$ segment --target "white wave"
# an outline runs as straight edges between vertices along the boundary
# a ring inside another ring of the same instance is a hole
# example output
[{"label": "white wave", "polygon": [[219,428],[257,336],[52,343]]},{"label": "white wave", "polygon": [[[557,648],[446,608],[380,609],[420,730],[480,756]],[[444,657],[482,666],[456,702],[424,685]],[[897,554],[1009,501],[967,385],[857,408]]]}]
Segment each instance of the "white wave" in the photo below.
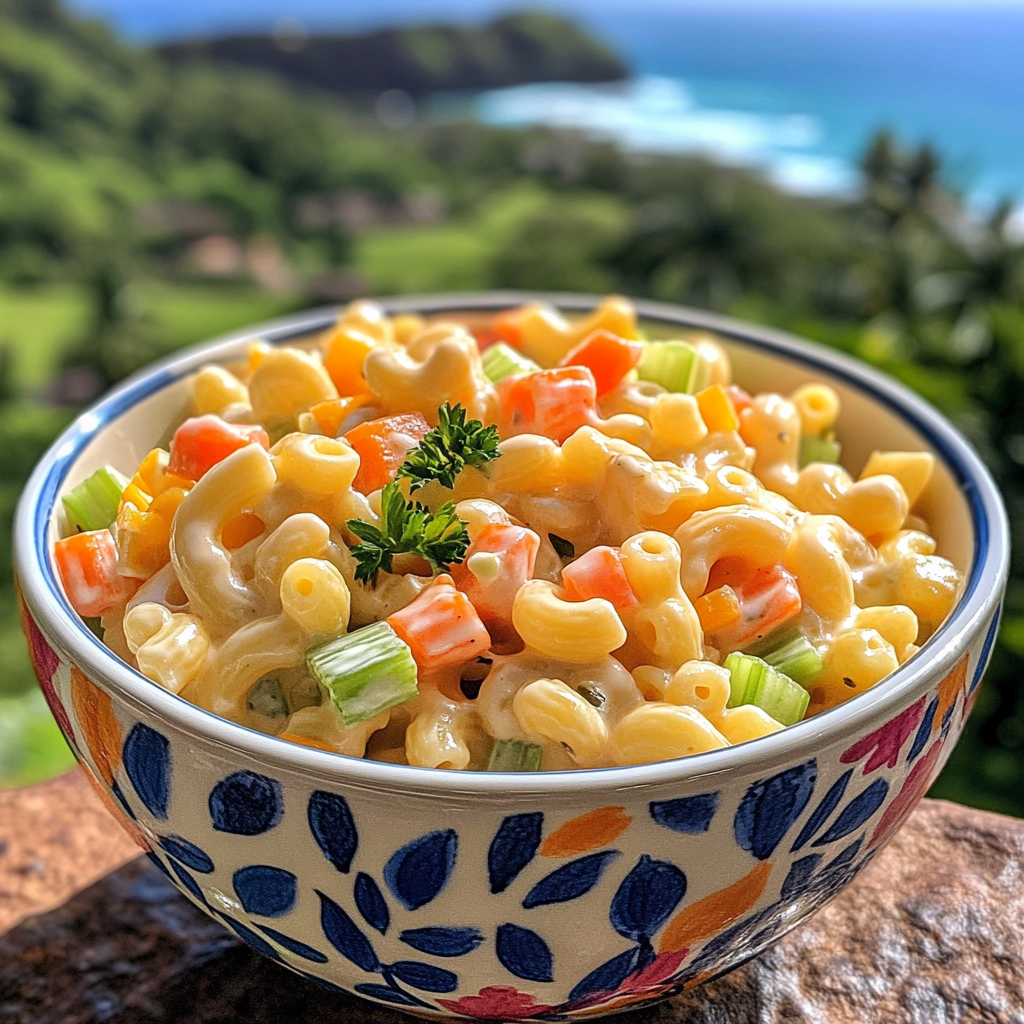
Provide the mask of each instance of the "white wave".
[{"label": "white wave", "polygon": [[699,106],[681,81],[648,75],[620,85],[591,86],[565,83],[527,85],[482,93],[475,102],[475,114],[487,123],[512,127],[538,125],[583,131],[594,137],[609,139],[634,152],[698,153],[723,162],[762,168],[781,186],[794,191],[820,194],[847,191],[854,182],[853,169],[838,159],[814,152],[822,139],[822,128],[815,118],[804,114],[769,115]]}]

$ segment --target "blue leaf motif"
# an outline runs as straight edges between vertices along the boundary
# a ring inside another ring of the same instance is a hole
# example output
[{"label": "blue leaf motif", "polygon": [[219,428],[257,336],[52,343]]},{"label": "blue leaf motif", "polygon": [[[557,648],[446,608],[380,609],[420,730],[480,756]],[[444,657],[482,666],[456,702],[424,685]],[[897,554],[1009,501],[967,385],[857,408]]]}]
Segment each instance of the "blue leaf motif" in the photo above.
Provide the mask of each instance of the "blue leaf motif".
[{"label": "blue leaf motif", "polygon": [[367,972],[378,972],[381,966],[370,942],[355,923],[344,910],[328,897],[318,890],[314,890],[321,900],[321,923],[324,933],[335,949],[357,966]]},{"label": "blue leaf motif", "polygon": [[246,912],[254,915],[270,917],[282,916],[291,910],[296,902],[297,894],[296,876],[291,871],[267,865],[250,865],[236,870],[232,880],[234,890]]},{"label": "blue leaf motif", "polygon": [[975,665],[973,677],[967,692],[968,698],[972,695],[981,681],[988,663],[992,648],[997,636],[1003,611],[1002,601],[995,613],[991,622],[978,659]]},{"label": "blue leaf motif", "polygon": [[846,806],[827,831],[811,845],[815,847],[825,845],[848,835],[869,819],[881,805],[888,793],[889,785],[885,779],[877,779]]},{"label": "blue leaf motif", "polygon": [[619,886],[611,904],[609,915],[612,925],[619,934],[634,941],[647,941],[668,918],[685,894],[687,886],[686,875],[671,862],[655,860],[644,854]]},{"label": "blue leaf motif", "polygon": [[214,869],[214,864],[207,854],[197,846],[179,835],[160,836],[157,841],[161,848],[175,859],[193,869],[202,873],[211,873]]},{"label": "blue leaf motif", "polygon": [[226,915],[220,915],[222,921],[242,939],[247,944],[258,952],[273,959],[280,961],[281,957],[276,949],[260,936],[246,926]]},{"label": "blue leaf motif", "polygon": [[328,963],[328,957],[321,952],[309,946],[270,927],[258,925],[260,929],[272,940],[294,954],[315,963]]},{"label": "blue leaf motif", "polygon": [[359,983],[353,987],[357,993],[373,998],[403,1006],[421,1006],[420,1002],[415,998],[407,994],[380,984],[372,983]]},{"label": "blue leaf motif", "polygon": [[271,778],[245,769],[231,774],[217,783],[210,794],[208,804],[213,827],[216,831],[245,836],[253,836],[263,834],[278,825],[283,815],[281,784]]},{"label": "blue leaf motif", "polygon": [[416,961],[399,961],[391,965],[390,971],[400,980],[422,991],[441,993],[451,993],[458,987],[458,976],[451,971],[432,965]]},{"label": "blue leaf motif", "polygon": [[430,902],[445,888],[456,859],[458,841],[456,832],[450,829],[431,832],[407,844],[391,856],[384,869],[384,878],[390,890],[406,909],[412,911]]},{"label": "blue leaf motif", "polygon": [[734,832],[738,845],[760,860],[767,860],[807,805],[813,793],[817,777],[816,761],[812,758],[802,764],[750,785],[742,800],[734,818]]},{"label": "blue leaf motif", "polygon": [[374,879],[364,872],[358,872],[354,886],[354,896],[357,907],[365,921],[383,935],[387,932],[390,922],[390,913],[383,895]]},{"label": "blue leaf motif", "polygon": [[165,875],[170,879],[170,872],[161,859],[154,853],[150,849],[144,853],[154,865]]},{"label": "blue leaf motif", "polygon": [[400,941],[423,953],[443,957],[456,957],[468,954],[478,947],[483,941],[483,935],[474,927],[452,927],[435,926],[403,930],[399,936]]},{"label": "blue leaf motif", "polygon": [[653,820],[664,827],[674,831],[686,834],[701,834],[708,831],[718,806],[719,791],[709,793],[663,801],[654,801],[649,804],[649,811]]},{"label": "blue leaf motif", "polygon": [[173,860],[170,860],[170,867],[177,879],[193,897],[203,904],[207,904],[206,897],[199,885],[187,870]]},{"label": "blue leaf motif", "polygon": [[171,769],[170,745],[166,737],[139,721],[132,727],[123,745],[122,758],[125,770],[140,799],[153,816],[160,820],[167,820]]},{"label": "blue leaf motif", "polygon": [[915,738],[908,753],[906,761],[909,765],[915,760],[927,744],[931,734],[939,704],[939,697],[935,696],[929,704],[916,733]]},{"label": "blue leaf motif", "polygon": [[551,951],[546,942],[534,931],[509,923],[498,926],[496,934],[496,955],[501,964],[512,974],[521,979],[539,982],[551,982],[553,978],[553,959]]},{"label": "blue leaf motif", "polygon": [[811,814],[791,848],[790,852],[797,852],[811,839],[835,809],[845,792],[853,773],[853,769],[849,769],[832,785],[826,795]]},{"label": "blue leaf motif", "polygon": [[794,861],[782,885],[780,895],[782,900],[790,900],[800,895],[808,886],[823,857],[821,854],[811,854]]},{"label": "blue leaf motif", "polygon": [[504,818],[489,847],[487,860],[490,890],[494,895],[503,892],[534,857],[541,842],[543,819],[543,812],[513,814]]},{"label": "blue leaf motif", "polygon": [[522,905],[526,910],[538,906],[569,901],[585,895],[599,882],[605,869],[610,862],[620,856],[620,851],[612,850],[588,855],[569,862],[550,873],[535,884],[523,900]]},{"label": "blue leaf motif", "polygon": [[638,948],[634,947],[620,954],[598,967],[581,980],[571,991],[568,998],[569,1003],[575,1003],[595,994],[612,991],[618,988],[634,970],[638,956]]},{"label": "blue leaf motif", "polygon": [[328,861],[343,873],[348,873],[358,846],[358,834],[348,802],[340,795],[318,790],[312,793],[308,802],[307,815],[310,830],[318,846]]}]

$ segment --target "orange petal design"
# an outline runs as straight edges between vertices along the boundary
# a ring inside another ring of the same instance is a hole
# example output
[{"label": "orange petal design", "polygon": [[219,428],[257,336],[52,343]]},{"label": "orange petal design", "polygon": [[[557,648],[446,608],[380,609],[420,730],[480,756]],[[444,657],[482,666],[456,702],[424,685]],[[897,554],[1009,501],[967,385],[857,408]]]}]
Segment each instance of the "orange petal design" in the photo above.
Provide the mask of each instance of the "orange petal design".
[{"label": "orange petal design", "polygon": [[547,857],[562,857],[575,856],[611,843],[627,830],[633,819],[625,813],[624,806],[610,806],[596,809],[566,822],[545,839],[540,849],[540,855]]},{"label": "orange petal design", "polygon": [[112,814],[134,842],[144,851],[151,851],[151,846],[145,835],[125,813],[124,809],[113,799],[107,790],[95,776],[91,768],[83,764],[81,769],[90,786],[98,796],[108,811]]},{"label": "orange petal design", "polygon": [[947,711],[955,705],[958,695],[965,685],[969,658],[969,653],[966,653],[960,661],[938,686],[939,705],[934,720],[935,725],[941,724]]},{"label": "orange petal design", "polygon": [[670,921],[660,940],[659,949],[661,953],[681,950],[692,947],[696,942],[717,932],[736,921],[757,901],[764,889],[771,872],[771,864],[766,861],[758,864],[750,873],[728,887],[711,894],[683,909]]},{"label": "orange petal design", "polygon": [[113,785],[115,770],[120,762],[122,745],[120,724],[116,718],[110,698],[75,666],[71,668],[71,697],[74,710],[85,745],[90,752],[100,774],[109,787]]}]

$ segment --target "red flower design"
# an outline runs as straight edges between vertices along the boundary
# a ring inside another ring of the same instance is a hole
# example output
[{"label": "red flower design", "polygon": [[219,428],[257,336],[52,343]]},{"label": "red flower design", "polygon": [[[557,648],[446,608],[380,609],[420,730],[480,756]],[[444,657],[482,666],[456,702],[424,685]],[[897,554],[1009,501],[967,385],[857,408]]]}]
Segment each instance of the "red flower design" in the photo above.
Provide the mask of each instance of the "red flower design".
[{"label": "red flower design", "polygon": [[486,986],[476,996],[465,996],[457,1000],[438,999],[438,1003],[452,1012],[480,1019],[509,1021],[525,1019],[550,1012],[551,1006],[537,1003],[532,995],[520,992],[511,986]]},{"label": "red flower design", "polygon": [[47,704],[64,735],[70,740],[74,739],[73,729],[69,718],[52,684],[52,680],[60,663],[59,657],[49,644],[33,618],[19,591],[18,595],[22,624],[28,643],[30,660]]},{"label": "red flower design", "polygon": [[896,716],[880,728],[862,738],[842,753],[840,760],[846,764],[855,763],[871,752],[862,774],[867,774],[886,764],[892,769],[896,766],[902,746],[918,727],[924,712],[926,698],[922,697],[919,701]]},{"label": "red flower design", "polygon": [[899,793],[886,809],[871,837],[869,845],[873,846],[893,833],[901,825],[932,782],[932,775],[942,748],[942,742],[939,740],[934,743],[925,756],[918,761],[906,779]]}]

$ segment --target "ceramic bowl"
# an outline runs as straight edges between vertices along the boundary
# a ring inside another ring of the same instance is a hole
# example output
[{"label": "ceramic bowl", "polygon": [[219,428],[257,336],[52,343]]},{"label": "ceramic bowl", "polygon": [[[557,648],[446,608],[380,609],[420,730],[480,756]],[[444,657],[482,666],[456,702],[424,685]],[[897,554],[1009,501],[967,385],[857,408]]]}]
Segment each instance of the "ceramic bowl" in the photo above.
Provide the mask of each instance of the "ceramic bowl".
[{"label": "ceramic bowl", "polygon": [[[74,615],[55,577],[50,552],[59,497],[105,461],[128,473],[186,410],[186,375],[207,361],[237,359],[254,336],[281,343],[320,330],[334,319],[332,310],[299,315],[180,355],[128,381],[79,418],[45,456],[26,488],[18,513],[15,544],[27,635],[41,686],[67,740],[113,814],[189,899],[264,954],[320,982],[419,1013],[508,1020],[591,1015],[655,1000],[725,971],[765,949],[844,888],[900,826],[945,763],[969,713],[996,634],[1008,563],[1007,523],[997,490],[974,452],[943,418],[904,388],[846,357],[780,334],[678,307],[640,302],[640,314],[653,336],[701,329],[716,333],[731,353],[738,382],[753,390],[789,390],[808,380],[827,380],[841,393],[844,409],[840,433],[849,466],[857,467],[874,447],[930,450],[939,464],[921,507],[944,553],[968,574],[963,598],[927,647],[886,681],[842,706],[764,739],[679,760],[626,768],[514,775],[422,769],[355,759],[290,744],[214,717],[156,686],[113,656]],[[388,310],[483,313],[537,297],[508,294],[387,301]],[[565,310],[585,310],[596,299],[551,295]]]}]

